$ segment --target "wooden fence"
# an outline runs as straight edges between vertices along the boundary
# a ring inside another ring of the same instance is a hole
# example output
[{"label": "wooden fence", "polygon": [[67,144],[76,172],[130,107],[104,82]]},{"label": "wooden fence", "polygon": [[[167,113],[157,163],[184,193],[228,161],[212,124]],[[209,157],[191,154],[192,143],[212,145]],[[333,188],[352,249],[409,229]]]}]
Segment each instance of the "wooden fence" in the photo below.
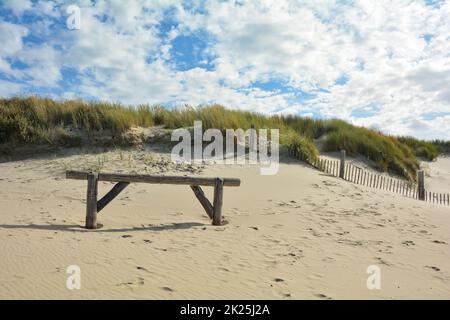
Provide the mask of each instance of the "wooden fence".
[{"label": "wooden fence", "polygon": [[399,194],[403,196],[432,203],[446,205],[450,205],[450,195],[447,193],[437,193],[425,189],[424,184],[424,175],[423,171],[418,171],[418,183],[379,174],[372,172],[353,164],[345,161],[345,151],[342,150],[340,160],[334,160],[319,158],[313,161],[309,161],[295,152],[290,151],[290,154],[297,158],[307,162],[317,169],[333,176],[339,177],[347,181],[357,184]]}]

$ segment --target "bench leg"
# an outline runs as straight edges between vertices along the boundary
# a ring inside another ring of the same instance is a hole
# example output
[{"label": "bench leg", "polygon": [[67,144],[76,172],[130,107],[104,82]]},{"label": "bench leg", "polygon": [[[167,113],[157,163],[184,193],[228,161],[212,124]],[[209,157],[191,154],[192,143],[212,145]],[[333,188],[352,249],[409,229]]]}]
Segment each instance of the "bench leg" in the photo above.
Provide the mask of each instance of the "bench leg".
[{"label": "bench leg", "polygon": [[108,204],[124,190],[129,184],[129,182],[118,182],[106,195],[97,202],[97,213],[98,213]]},{"label": "bench leg", "polygon": [[98,180],[98,173],[94,173],[90,172],[88,175],[88,180],[86,204],[86,218],[85,227],[88,229],[97,229],[97,202]]},{"label": "bench leg", "polygon": [[213,219],[212,224],[215,225],[221,225],[222,215],[223,193],[223,179],[219,178],[216,178],[214,186],[214,197],[213,206],[214,210],[213,215]]},{"label": "bench leg", "polygon": [[210,219],[212,219],[214,215],[214,209],[210,202],[206,197],[203,191],[200,186],[190,186],[194,193],[197,198],[203,207],[207,214]]}]

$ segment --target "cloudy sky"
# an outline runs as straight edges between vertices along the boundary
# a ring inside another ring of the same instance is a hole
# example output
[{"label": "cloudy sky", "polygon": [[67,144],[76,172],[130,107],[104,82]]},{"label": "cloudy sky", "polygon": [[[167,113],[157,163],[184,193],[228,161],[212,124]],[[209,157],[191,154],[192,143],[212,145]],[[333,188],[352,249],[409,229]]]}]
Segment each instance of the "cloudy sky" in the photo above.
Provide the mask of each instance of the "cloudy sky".
[{"label": "cloudy sky", "polygon": [[[75,97],[121,102],[134,105],[142,103],[161,104],[170,107],[186,104],[194,105],[218,103],[231,107],[267,113],[299,114],[319,118],[341,118],[356,124],[380,129],[389,134],[406,134],[424,138],[450,138],[450,0],[340,1],[186,1],[60,1],[0,0],[0,96],[39,94],[63,99]],[[79,7],[79,22],[77,14],[70,5]]]}]

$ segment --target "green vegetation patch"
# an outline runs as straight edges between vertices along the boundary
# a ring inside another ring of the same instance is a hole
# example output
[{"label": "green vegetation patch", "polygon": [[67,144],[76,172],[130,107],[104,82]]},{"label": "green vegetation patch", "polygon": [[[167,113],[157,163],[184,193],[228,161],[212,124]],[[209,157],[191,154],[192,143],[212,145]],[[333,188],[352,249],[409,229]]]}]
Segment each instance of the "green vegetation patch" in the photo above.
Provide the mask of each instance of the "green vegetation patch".
[{"label": "green vegetation patch", "polygon": [[211,105],[194,108],[189,106],[169,109],[158,106],[140,105],[136,107],[119,104],[94,101],[72,100],[59,101],[35,96],[0,99],[0,145],[27,143],[46,143],[67,146],[80,145],[81,139],[67,134],[67,127],[88,132],[103,130],[109,130],[113,137],[121,135],[134,126],[150,127],[156,125],[162,125],[170,129],[193,126],[194,121],[201,120],[204,131],[209,128],[226,129],[247,129],[254,125],[256,129],[280,129],[280,144],[288,149],[289,153],[313,164],[319,153],[313,141],[320,138],[322,142],[322,151],[338,151],[344,148],[350,156],[362,156],[372,161],[380,171],[389,171],[414,181],[419,166],[418,156],[432,161],[444,150],[450,150],[450,141],[436,141],[432,142],[420,140],[410,137],[393,137],[371,129],[355,126],[341,120],[320,120],[291,115],[281,116],[270,116],[253,112],[228,109],[220,105]]}]

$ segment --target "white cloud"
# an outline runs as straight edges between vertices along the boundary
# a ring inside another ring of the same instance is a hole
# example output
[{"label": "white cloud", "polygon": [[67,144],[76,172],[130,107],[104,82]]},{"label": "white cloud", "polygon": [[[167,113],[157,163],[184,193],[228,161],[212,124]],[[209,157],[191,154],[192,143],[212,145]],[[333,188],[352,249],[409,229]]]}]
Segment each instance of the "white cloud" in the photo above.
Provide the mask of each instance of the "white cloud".
[{"label": "white cloud", "polygon": [[0,96],[5,97],[3,96],[18,95],[22,92],[23,86],[20,84],[2,80],[0,78]]},{"label": "white cloud", "polygon": [[61,12],[56,8],[57,4],[55,1],[47,0],[40,0],[35,3],[34,8],[35,9],[34,13],[37,14],[44,16],[47,16],[55,18],[60,16]]},{"label": "white cloud", "polygon": [[4,1],[3,5],[7,8],[14,12],[12,13],[18,17],[20,17],[25,11],[33,9],[32,8],[32,2],[29,0],[4,0]]},{"label": "white cloud", "polygon": [[23,45],[22,38],[28,34],[28,30],[24,27],[19,25],[6,22],[0,20],[0,43],[2,44],[0,47],[0,57],[5,57],[10,56],[16,53],[22,49]]},{"label": "white cloud", "polygon": [[[0,42],[8,44],[0,48],[0,72],[17,80],[26,81],[28,87],[60,87],[63,67],[78,71],[79,81],[62,87],[64,96],[78,95],[129,103],[179,103],[200,104],[217,102],[233,107],[270,113],[322,114],[327,117],[339,117],[361,125],[375,126],[390,133],[430,137],[450,138],[449,116],[424,117],[429,112],[441,113],[450,112],[450,1],[442,2],[439,7],[427,6],[425,2],[412,0],[386,1],[361,0],[350,3],[336,1],[207,1],[201,11],[174,1],[74,1],[81,7],[81,29],[73,32],[55,24],[55,18],[65,15],[65,2],[59,1],[51,2],[38,1],[33,8],[33,13],[48,18],[29,24],[19,25],[0,21]],[[184,71],[177,70],[171,56],[172,42],[178,35],[187,35],[206,30],[210,36],[204,55],[211,57],[213,68],[207,70],[199,67]],[[281,81],[297,92],[303,91],[316,96],[309,100],[295,99],[291,92],[261,89],[251,85],[256,82]],[[161,37],[158,28],[166,17],[165,12],[169,7],[179,24],[171,29],[165,37]],[[49,39],[43,44],[23,44],[23,36],[37,33]],[[24,69],[14,69],[10,63],[12,58],[31,66]],[[357,117],[351,112],[366,108],[372,110],[365,118]],[[12,10],[19,16],[31,8],[29,3],[16,8]],[[344,75],[347,80],[336,84]],[[12,85],[5,91],[10,92],[16,85]]]}]

